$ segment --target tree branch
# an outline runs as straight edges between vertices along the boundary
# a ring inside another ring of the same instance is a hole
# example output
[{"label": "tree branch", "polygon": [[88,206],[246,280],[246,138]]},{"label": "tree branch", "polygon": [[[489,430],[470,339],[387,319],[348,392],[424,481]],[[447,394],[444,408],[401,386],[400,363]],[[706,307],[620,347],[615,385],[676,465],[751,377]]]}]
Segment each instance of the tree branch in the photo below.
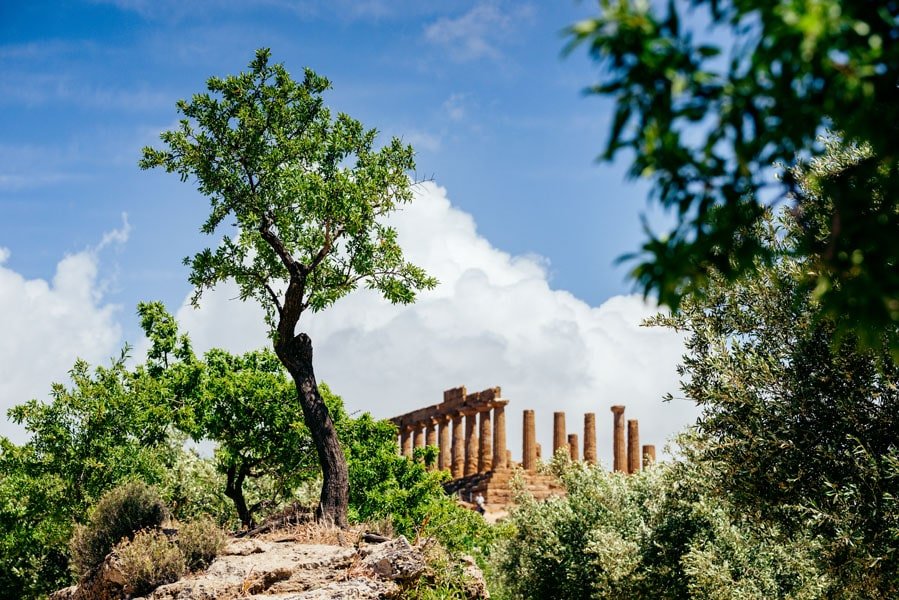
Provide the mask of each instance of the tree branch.
[{"label": "tree branch", "polygon": [[282,241],[271,229],[273,221],[270,215],[267,212],[263,214],[258,230],[261,236],[275,252],[292,277],[296,277],[300,278],[305,276],[300,265],[287,250]]}]

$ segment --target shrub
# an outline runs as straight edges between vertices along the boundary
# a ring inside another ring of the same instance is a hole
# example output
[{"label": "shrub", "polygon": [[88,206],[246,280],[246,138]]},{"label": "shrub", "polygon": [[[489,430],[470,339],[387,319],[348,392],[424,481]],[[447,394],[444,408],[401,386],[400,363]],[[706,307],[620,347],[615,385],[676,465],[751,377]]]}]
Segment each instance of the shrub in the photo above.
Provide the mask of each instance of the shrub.
[{"label": "shrub", "polygon": [[192,571],[207,567],[225,546],[226,536],[219,526],[210,519],[206,518],[187,523],[178,530],[176,543],[184,557],[188,569]]},{"label": "shrub", "polygon": [[805,536],[788,537],[748,516],[736,515],[727,499],[714,495],[709,488],[709,465],[684,462],[662,463],[633,475],[611,474],[600,468],[554,460],[552,467],[567,487],[567,496],[542,502],[526,499],[511,512],[512,532],[501,548],[499,566],[511,598],[553,598],[557,600],[590,598],[727,599],[773,598],[810,599],[821,597],[829,582],[814,560],[819,544]]},{"label": "shrub", "polygon": [[121,571],[125,577],[125,589],[133,596],[146,594],[161,585],[177,581],[187,570],[185,557],[178,545],[172,544],[163,532],[149,529],[140,531],[130,540],[124,540],[115,547],[115,551],[119,558]]},{"label": "shrub", "polygon": [[131,538],[138,530],[160,526],[166,515],[165,507],[156,489],[141,482],[130,482],[112,490],[103,495],[93,510],[87,525],[77,527],[71,543],[72,559],[72,567],[78,577],[86,577],[100,565],[112,548],[124,538]]}]

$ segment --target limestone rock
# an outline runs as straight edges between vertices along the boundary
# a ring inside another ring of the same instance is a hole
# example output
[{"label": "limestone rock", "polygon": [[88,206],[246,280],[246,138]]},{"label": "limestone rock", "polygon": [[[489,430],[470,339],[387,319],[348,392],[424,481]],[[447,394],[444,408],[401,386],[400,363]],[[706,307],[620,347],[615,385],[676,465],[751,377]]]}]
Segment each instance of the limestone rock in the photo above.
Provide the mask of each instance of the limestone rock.
[{"label": "limestone rock", "polygon": [[[174,583],[160,586],[140,600],[234,600],[238,599],[269,600],[319,600],[341,598],[360,600],[396,597],[404,585],[423,575],[426,566],[421,549],[413,546],[403,537],[376,544],[362,544],[358,547],[302,543],[283,536],[272,539],[257,538],[230,540],[223,551],[205,571],[191,574]],[[77,586],[58,591],[51,596],[52,600],[118,600],[125,597],[125,582],[115,556],[110,555],[95,576]],[[479,589],[475,584],[471,598],[486,598]]]},{"label": "limestone rock", "polygon": [[425,563],[421,552],[411,546],[404,536],[400,536],[399,538],[377,545],[367,557],[363,559],[363,564],[381,578],[389,580],[408,580],[413,579],[421,575],[425,568]]},{"label": "limestone rock", "polygon": [[466,596],[469,600],[489,600],[490,596],[483,573],[475,561],[474,558],[468,555],[462,555],[460,559],[463,565],[464,589]]}]

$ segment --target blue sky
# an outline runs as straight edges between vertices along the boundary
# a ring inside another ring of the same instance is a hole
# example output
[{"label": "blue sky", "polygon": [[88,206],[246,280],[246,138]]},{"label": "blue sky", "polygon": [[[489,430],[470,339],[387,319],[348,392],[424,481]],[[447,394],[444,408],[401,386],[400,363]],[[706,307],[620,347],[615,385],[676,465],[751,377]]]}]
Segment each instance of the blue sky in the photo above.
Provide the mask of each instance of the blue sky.
[{"label": "blue sky", "polygon": [[[547,293],[570,295],[591,311],[632,289],[624,267],[613,264],[618,255],[636,250],[642,238],[639,214],[647,209],[645,184],[625,181],[624,165],[596,164],[610,120],[610,103],[581,93],[598,75],[582,49],[563,59],[563,28],[593,13],[594,4],[573,2],[440,1],[235,1],[112,0],[108,1],[3,3],[0,14],[0,259],[10,282],[64,295],[65,286],[54,279],[65,257],[86,257],[77,271],[85,285],[71,285],[87,307],[69,319],[90,312],[108,331],[96,341],[78,331],[70,352],[107,357],[123,340],[140,340],[134,308],[139,300],[161,299],[176,312],[190,291],[180,259],[213,242],[197,233],[208,206],[192,186],[162,172],[140,172],[136,166],[142,146],[156,143],[159,132],[176,123],[175,101],[205,89],[206,77],[243,71],[257,47],[271,47],[273,58],[298,76],[307,65],[333,81],[326,103],[391,136],[399,136],[417,148],[417,177],[434,181],[428,192],[450,220],[462,215],[471,220],[470,243],[509,258],[510,270],[531,264]],[[0,333],[8,337],[29,322],[24,313],[35,301],[0,317]],[[7,341],[7,354],[28,356],[24,343]],[[457,385],[457,381],[434,382],[437,390]],[[3,408],[25,399],[0,398]],[[476,269],[486,255],[468,257]],[[520,319],[531,318],[525,298]]]}]

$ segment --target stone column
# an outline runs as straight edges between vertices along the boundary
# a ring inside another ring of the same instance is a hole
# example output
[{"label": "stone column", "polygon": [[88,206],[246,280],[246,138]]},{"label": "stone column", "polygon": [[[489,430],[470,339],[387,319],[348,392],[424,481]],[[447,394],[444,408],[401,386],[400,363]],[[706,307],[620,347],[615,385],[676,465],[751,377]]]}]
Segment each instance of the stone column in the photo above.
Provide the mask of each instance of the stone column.
[{"label": "stone column", "polygon": [[478,473],[485,473],[493,469],[493,446],[491,420],[491,412],[489,409],[481,412],[479,421],[479,446]]},{"label": "stone column", "polygon": [[532,472],[536,472],[537,454],[535,434],[535,419],[533,410],[523,410],[523,445],[522,466],[525,471]]},{"label": "stone column", "polygon": [[452,417],[453,430],[452,453],[452,462],[451,469],[453,478],[458,479],[464,476],[465,450],[464,441],[463,418],[462,414],[457,414]]},{"label": "stone column", "polygon": [[439,445],[438,466],[439,470],[447,470],[451,468],[451,464],[450,427],[450,421],[448,417],[444,416],[439,420]]},{"label": "stone column", "polygon": [[596,436],[595,413],[586,413],[584,416],[584,460],[591,465],[595,465],[597,461],[596,452]]},{"label": "stone column", "polygon": [[615,405],[610,408],[614,416],[613,429],[613,470],[619,472],[626,472],[627,466],[626,450],[625,448],[624,413],[625,407],[621,405]]},{"label": "stone column", "polygon": [[639,433],[638,420],[632,419],[627,421],[628,431],[628,449],[627,453],[628,465],[628,473],[635,473],[641,469],[641,460],[639,438]]},{"label": "stone column", "polygon": [[494,429],[493,438],[493,469],[495,470],[508,467],[506,441],[506,432],[504,406],[496,406],[493,410],[493,425]]},{"label": "stone column", "polygon": [[465,415],[465,460],[464,475],[468,476],[477,472],[478,464],[478,440],[476,428],[477,424],[477,413],[469,413]]},{"label": "stone column", "polygon": [[560,448],[567,448],[565,416],[565,412],[554,412],[553,448],[553,457]]},{"label": "stone column", "polygon": [[578,434],[569,434],[567,439],[568,443],[569,451],[569,455],[572,461],[579,461],[579,449]]},{"label": "stone column", "polygon": [[[437,439],[436,422],[432,419],[427,423],[426,428],[426,446],[437,446]],[[433,464],[428,467],[428,470],[436,470],[436,464]]]},{"label": "stone column", "polygon": [[402,451],[402,455],[408,458],[412,458],[412,429],[408,426],[404,426],[401,435],[402,445],[401,447]]},{"label": "stone column", "polygon": [[543,457],[542,452],[542,446],[540,443],[536,443],[536,459],[541,462]]},{"label": "stone column", "polygon": [[643,468],[647,468],[656,462],[656,453],[654,445],[642,445],[642,452]]},{"label": "stone column", "polygon": [[414,448],[420,448],[424,447],[425,443],[425,431],[424,426],[420,423],[418,423],[413,426],[414,428]]}]

